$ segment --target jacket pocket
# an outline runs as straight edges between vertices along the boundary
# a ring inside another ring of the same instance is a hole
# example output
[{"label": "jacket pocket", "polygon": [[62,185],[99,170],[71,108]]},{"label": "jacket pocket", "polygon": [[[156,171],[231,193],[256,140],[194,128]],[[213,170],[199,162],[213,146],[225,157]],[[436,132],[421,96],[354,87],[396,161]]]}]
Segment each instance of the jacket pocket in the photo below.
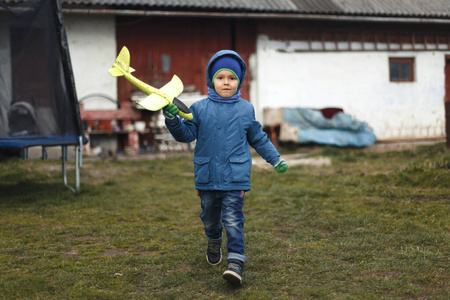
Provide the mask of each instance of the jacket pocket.
[{"label": "jacket pocket", "polygon": [[193,161],[194,161],[195,182],[199,183],[207,183],[209,182],[210,174],[210,157],[194,157]]},{"label": "jacket pocket", "polygon": [[250,158],[246,157],[231,157],[230,160],[230,164],[232,175],[232,181],[235,182],[246,182],[250,181],[251,163],[251,162]]}]

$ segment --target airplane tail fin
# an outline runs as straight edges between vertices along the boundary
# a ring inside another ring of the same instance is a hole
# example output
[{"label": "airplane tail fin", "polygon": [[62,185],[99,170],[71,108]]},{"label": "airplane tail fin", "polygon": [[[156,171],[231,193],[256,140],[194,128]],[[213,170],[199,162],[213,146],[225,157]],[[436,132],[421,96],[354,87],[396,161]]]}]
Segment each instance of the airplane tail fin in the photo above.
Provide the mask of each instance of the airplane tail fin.
[{"label": "airplane tail fin", "polygon": [[123,76],[127,73],[130,73],[136,70],[130,67],[130,54],[128,49],[124,46],[117,57],[116,60],[111,69],[109,69],[109,73],[114,77]]}]

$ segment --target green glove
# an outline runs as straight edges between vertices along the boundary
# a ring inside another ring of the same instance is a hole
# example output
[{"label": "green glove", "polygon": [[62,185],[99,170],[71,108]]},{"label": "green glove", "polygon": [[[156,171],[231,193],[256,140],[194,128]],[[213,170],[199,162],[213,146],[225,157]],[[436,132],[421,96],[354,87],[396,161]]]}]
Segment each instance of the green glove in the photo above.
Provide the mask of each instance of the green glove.
[{"label": "green glove", "polygon": [[273,166],[278,173],[284,173],[288,170],[288,166],[285,160],[280,158],[274,164],[273,162]]},{"label": "green glove", "polygon": [[163,107],[163,114],[166,119],[171,120],[175,119],[177,114],[178,114],[179,110],[179,109],[175,104],[171,103]]}]

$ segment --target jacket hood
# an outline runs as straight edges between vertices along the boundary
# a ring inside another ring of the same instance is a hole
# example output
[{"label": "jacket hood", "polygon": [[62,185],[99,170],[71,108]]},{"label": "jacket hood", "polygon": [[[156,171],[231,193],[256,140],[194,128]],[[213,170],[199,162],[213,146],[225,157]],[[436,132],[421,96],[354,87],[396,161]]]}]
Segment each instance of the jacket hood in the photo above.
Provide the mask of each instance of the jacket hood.
[{"label": "jacket hood", "polygon": [[242,69],[242,74],[240,79],[239,77],[238,93],[240,89],[244,80],[246,72],[246,65],[244,61],[239,55],[237,52],[230,50],[222,50],[213,55],[214,56],[210,59],[206,72],[207,85],[209,89],[214,89],[210,75],[211,68],[214,62],[219,58],[223,56],[230,56],[235,58],[240,64]]}]

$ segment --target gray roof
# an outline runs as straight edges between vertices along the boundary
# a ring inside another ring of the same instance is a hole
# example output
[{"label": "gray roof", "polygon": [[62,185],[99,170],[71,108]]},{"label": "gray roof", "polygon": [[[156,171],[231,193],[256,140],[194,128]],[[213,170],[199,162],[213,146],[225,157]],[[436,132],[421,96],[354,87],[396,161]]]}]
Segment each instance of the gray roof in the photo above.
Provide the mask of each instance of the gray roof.
[{"label": "gray roof", "polygon": [[297,12],[297,6],[290,0],[62,0],[64,5],[82,5],[105,6],[115,6],[119,8],[135,8],[139,7],[151,10],[153,9],[162,10],[201,11],[228,11],[251,12]]},{"label": "gray roof", "polygon": [[441,17],[450,18],[450,0],[292,0],[297,6],[300,13],[316,14],[351,15],[389,16],[402,17]]},{"label": "gray roof", "polygon": [[[409,18],[431,18],[450,19],[450,0],[61,0],[64,8],[78,8],[128,10],[183,12],[208,14],[209,13],[220,13],[263,14],[272,14],[296,15],[300,17],[304,15],[362,16]],[[16,3],[24,0],[3,0],[7,3]]]}]

